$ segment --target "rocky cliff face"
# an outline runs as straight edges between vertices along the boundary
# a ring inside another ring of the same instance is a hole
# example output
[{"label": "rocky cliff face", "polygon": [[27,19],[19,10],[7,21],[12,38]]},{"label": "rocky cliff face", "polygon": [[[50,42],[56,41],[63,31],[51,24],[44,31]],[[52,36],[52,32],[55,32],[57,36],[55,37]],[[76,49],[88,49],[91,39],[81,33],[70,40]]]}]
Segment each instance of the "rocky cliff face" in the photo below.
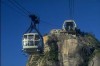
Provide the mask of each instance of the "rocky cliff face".
[{"label": "rocky cliff face", "polygon": [[47,40],[45,40],[44,49],[44,54],[38,55],[30,55],[29,59],[27,63],[27,66],[99,66],[100,64],[100,42],[91,34],[87,33],[81,34],[82,33],[76,34],[69,34],[65,32],[61,32],[57,34],[54,34],[54,33],[44,36],[44,38],[45,36]]},{"label": "rocky cliff face", "polygon": [[89,63],[89,66],[100,66],[100,51],[99,50],[95,50],[95,51],[92,56],[94,56],[90,59]]}]

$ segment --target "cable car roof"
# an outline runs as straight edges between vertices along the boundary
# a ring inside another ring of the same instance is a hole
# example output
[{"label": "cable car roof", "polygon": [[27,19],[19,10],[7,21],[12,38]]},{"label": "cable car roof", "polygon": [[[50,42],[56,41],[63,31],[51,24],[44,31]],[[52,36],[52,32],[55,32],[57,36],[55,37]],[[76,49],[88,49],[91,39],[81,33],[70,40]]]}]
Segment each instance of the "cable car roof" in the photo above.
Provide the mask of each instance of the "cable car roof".
[{"label": "cable car roof", "polygon": [[23,34],[26,35],[38,35],[38,33],[25,33],[27,34]]},{"label": "cable car roof", "polygon": [[74,23],[74,26],[77,27],[77,26],[74,20],[65,20],[63,25],[66,23],[70,22]]},{"label": "cable car roof", "polygon": [[63,22],[76,22],[73,20],[66,20]]}]

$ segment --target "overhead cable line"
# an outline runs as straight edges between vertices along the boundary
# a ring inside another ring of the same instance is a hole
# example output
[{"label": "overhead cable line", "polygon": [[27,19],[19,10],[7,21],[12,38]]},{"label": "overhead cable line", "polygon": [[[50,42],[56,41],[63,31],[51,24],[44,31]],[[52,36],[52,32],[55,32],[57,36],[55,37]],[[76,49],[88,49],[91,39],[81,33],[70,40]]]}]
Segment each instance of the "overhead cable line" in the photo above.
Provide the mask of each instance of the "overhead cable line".
[{"label": "overhead cable line", "polygon": [[[27,10],[25,8],[16,1],[15,0],[12,0],[12,1],[11,0],[7,0],[10,1],[13,5],[15,5],[16,7],[18,7],[19,10],[19,7],[21,7],[21,11],[24,11],[25,14],[27,15],[31,13]],[[48,22],[41,20],[42,22],[47,23],[48,25],[58,26],[58,25],[55,25],[47,22]],[[16,3],[17,4],[17,6],[14,3]],[[25,11],[27,11],[25,12]],[[13,1],[13,2],[12,2]],[[19,7],[18,6],[19,6]],[[27,12],[27,13],[26,13]]]},{"label": "overhead cable line", "polygon": [[74,0],[69,0],[69,19],[73,19],[74,13]]},{"label": "overhead cable line", "polygon": [[[16,1],[14,0],[8,0],[9,2],[19,10],[23,12],[24,16],[29,16],[30,14],[31,13],[27,10],[21,5]],[[59,25],[55,25],[47,22],[43,20],[39,20],[43,22],[42,23],[48,24],[48,25],[52,26],[56,26],[61,27]],[[10,7],[9,3],[8,6],[9,7]],[[20,13],[21,15],[23,14],[21,13]],[[30,25],[29,29],[31,27]],[[14,9],[16,8],[11,8]],[[16,3],[16,4],[15,5],[15,3]],[[5,3],[5,5],[6,5],[6,4]],[[16,11],[17,13],[17,10]],[[19,12],[18,11],[18,13],[19,13]]]},{"label": "overhead cable line", "polygon": [[3,1],[1,1],[1,4],[3,4],[8,7],[12,9],[13,11],[14,9],[16,13],[17,12],[19,14],[23,16],[25,16],[27,15],[23,13],[22,15],[22,12],[21,12],[17,9],[9,4]]},{"label": "overhead cable line", "polygon": [[55,26],[62,27],[59,25],[52,24],[43,20],[41,20],[42,22],[52,26]]},{"label": "overhead cable line", "polygon": [[23,7],[22,9],[19,5],[15,4],[16,3],[11,0],[8,0],[10,3],[21,11],[26,15],[28,16],[29,15],[24,9],[23,11]]},{"label": "overhead cable line", "polygon": [[[29,14],[31,13],[27,10],[16,1],[15,0],[11,0],[13,1],[18,5],[25,11]],[[42,22],[47,23],[49,25],[57,26],[59,25],[55,25],[42,20],[40,21],[44,21]]]},{"label": "overhead cable line", "polygon": [[13,1],[18,5],[25,11],[29,14],[30,14],[30,12],[17,2],[18,1],[12,0]]}]

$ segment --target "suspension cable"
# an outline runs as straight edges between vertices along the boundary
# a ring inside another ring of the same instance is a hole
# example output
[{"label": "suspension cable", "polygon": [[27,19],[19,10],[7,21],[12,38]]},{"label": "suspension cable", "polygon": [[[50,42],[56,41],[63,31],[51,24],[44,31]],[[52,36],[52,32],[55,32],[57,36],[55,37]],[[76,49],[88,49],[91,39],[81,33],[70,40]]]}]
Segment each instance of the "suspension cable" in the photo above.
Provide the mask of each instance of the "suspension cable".
[{"label": "suspension cable", "polygon": [[[28,16],[26,14],[19,10],[7,3],[3,1],[1,1],[1,5],[2,4],[10,8],[19,14],[23,16]],[[23,13],[23,14],[22,15],[22,13]]]},{"label": "suspension cable", "polygon": [[[24,13],[24,15],[29,16],[30,12],[27,10],[21,5],[16,1],[15,0],[11,1],[13,0],[8,0],[11,4]],[[56,26],[61,27],[59,25],[55,25],[51,23],[49,23],[43,20],[39,20],[43,22],[41,23],[45,23],[52,26]],[[30,27],[26,30],[28,31],[29,30],[30,32],[31,24]],[[10,5],[7,6],[10,7]],[[15,5],[15,3],[16,3],[16,4]],[[6,4],[5,3],[5,5],[6,5]],[[12,9],[13,9],[13,8],[12,7]],[[16,12],[17,12],[17,11],[16,10]]]},{"label": "suspension cable", "polygon": [[21,11],[28,16],[30,14],[26,13],[26,11],[22,9],[24,8],[22,8],[16,4],[14,4],[16,3],[11,0],[8,0],[10,3]]},{"label": "suspension cable", "polygon": [[29,14],[30,14],[30,12],[17,2],[18,1],[12,0],[13,1],[18,5],[25,11]]},{"label": "suspension cable", "polygon": [[46,24],[51,25],[49,26],[53,26],[62,27],[60,25],[56,25],[45,21],[43,20],[39,20]]},{"label": "suspension cable", "polygon": [[74,13],[74,0],[69,0],[69,19],[73,19]]}]

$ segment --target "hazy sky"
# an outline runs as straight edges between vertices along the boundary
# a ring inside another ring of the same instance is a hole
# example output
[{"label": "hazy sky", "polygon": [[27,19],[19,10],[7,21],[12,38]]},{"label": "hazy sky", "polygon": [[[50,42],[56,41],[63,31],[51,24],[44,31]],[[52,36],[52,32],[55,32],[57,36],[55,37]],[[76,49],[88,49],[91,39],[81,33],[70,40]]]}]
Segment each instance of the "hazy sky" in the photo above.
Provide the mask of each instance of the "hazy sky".
[{"label": "hazy sky", "polygon": [[[22,50],[22,36],[23,34],[29,26],[31,21],[27,14],[25,17],[24,14],[21,10],[18,9],[14,6],[7,0],[2,0],[1,5],[1,66],[25,66],[26,62],[27,62],[27,58],[21,50]],[[69,15],[68,0],[15,0],[32,13],[35,13],[41,19],[40,22],[39,29],[42,34],[49,33],[50,30],[53,29],[58,29],[62,28],[63,21],[69,19]],[[100,0],[73,0],[75,1],[74,12],[74,19],[78,26],[82,31],[89,32],[93,33],[100,41]]]}]

